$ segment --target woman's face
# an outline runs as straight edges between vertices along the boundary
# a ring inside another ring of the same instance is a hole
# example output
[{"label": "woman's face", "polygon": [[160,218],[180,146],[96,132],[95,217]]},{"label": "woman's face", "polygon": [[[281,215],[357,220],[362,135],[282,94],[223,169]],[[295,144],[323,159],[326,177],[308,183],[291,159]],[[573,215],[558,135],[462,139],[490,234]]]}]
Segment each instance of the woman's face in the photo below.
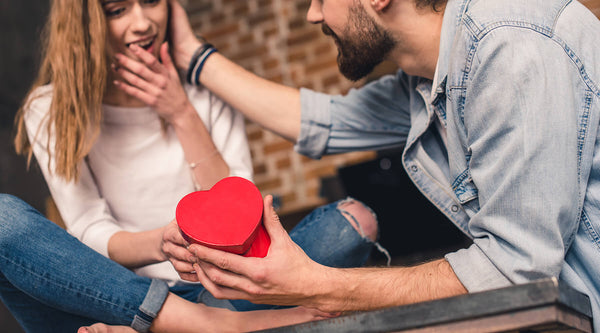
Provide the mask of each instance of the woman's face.
[{"label": "woman's face", "polygon": [[122,53],[134,58],[134,56],[127,46],[132,44],[136,44],[158,57],[160,46],[165,40],[168,21],[168,7],[167,0],[100,0],[106,17],[107,27],[107,45],[109,56],[112,56],[117,53]]}]

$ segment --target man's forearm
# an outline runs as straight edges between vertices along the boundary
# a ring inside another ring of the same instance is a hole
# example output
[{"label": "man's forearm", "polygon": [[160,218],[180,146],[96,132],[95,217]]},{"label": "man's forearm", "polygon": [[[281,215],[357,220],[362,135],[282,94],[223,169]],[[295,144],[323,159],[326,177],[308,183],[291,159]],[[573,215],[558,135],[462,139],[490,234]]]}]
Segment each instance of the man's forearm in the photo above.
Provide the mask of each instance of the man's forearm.
[{"label": "man's forearm", "polygon": [[[266,80],[246,70],[218,53],[213,53],[207,58],[200,75],[200,82],[206,87],[230,105],[241,112],[249,119],[287,139],[294,142],[297,140],[300,130],[300,97],[299,90]],[[180,66],[188,64],[191,58],[191,52],[181,52],[178,57]]]},{"label": "man's forearm", "polygon": [[311,304],[323,311],[331,312],[346,311],[358,311],[371,310],[394,306],[448,297],[468,293],[455,274],[446,260],[442,259],[412,267],[376,268],[332,269],[327,281],[319,282],[327,286],[322,293],[314,298],[316,304]]},{"label": "man's forearm", "polygon": [[223,99],[234,108],[238,110],[251,120],[293,142],[297,140],[300,130],[300,97],[299,90],[269,81],[247,71],[240,66],[232,62],[218,53],[210,56],[206,62],[201,74],[200,79],[203,85]]},{"label": "man's forearm", "polygon": [[[299,90],[266,80],[251,73],[216,52],[211,54],[206,60],[200,74],[200,83],[206,87],[234,108],[238,110],[251,120],[291,141],[296,141],[300,131],[300,97]],[[194,52],[205,42],[195,36],[183,7],[175,0],[169,0],[170,12],[170,26],[172,53],[175,64],[180,70],[187,71]]]}]

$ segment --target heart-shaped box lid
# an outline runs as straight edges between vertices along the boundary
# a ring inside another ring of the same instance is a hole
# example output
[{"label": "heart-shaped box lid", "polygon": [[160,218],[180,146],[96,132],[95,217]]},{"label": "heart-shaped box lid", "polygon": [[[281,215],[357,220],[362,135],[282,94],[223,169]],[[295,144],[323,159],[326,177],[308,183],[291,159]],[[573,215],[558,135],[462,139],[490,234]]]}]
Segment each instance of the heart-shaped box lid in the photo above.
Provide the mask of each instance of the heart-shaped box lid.
[{"label": "heart-shaped box lid", "polygon": [[246,256],[263,257],[267,254],[270,243],[269,237],[261,223],[263,211],[263,200],[260,192],[252,182],[240,177],[227,177],[216,183],[210,190],[193,192],[180,199],[176,209],[176,219],[183,236],[188,242],[200,244],[209,247]]}]

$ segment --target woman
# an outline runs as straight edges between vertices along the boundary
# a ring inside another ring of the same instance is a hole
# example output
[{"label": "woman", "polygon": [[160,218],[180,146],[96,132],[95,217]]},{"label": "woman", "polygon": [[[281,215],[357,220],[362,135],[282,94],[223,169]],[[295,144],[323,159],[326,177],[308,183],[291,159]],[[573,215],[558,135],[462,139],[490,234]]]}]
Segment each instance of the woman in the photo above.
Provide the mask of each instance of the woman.
[{"label": "woman", "polygon": [[[18,199],[0,194],[0,297],[27,331],[67,331],[99,321],[111,324],[128,325],[138,331],[246,331],[323,318],[328,314],[302,308],[267,310],[247,302],[216,300],[199,284],[184,283],[180,278],[197,281],[191,262],[179,259],[191,256],[172,218],[177,200],[195,189],[208,189],[220,179],[231,174],[251,178],[251,164],[241,116],[206,90],[182,84],[169,55],[167,39],[169,5],[166,0],[54,0],[47,25],[44,58],[38,77],[16,119],[17,133],[15,141],[18,152],[36,157],[71,236]],[[325,207],[291,233],[293,239],[318,261],[328,265],[359,266],[368,256],[371,244],[356,233],[344,233],[344,229],[354,230],[337,210]],[[162,60],[140,69],[139,76],[108,65],[121,57],[135,58],[141,48]],[[350,234],[345,247],[333,254],[322,249],[337,239],[317,239],[309,235],[322,236],[320,223],[325,215],[338,217],[328,219],[328,229],[335,235]],[[167,260],[178,266],[180,277]],[[270,209],[270,200],[265,200],[265,209]],[[255,310],[251,312],[234,312],[229,310]]]}]

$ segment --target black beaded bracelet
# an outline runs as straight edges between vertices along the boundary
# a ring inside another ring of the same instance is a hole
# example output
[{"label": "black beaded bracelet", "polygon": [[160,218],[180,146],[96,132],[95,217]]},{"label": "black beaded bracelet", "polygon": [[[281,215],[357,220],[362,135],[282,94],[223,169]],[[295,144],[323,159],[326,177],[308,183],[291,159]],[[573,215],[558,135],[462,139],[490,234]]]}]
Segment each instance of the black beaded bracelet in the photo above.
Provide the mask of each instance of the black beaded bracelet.
[{"label": "black beaded bracelet", "polygon": [[217,52],[217,50],[212,44],[208,43],[203,43],[195,52],[191,59],[188,69],[186,78],[188,83],[194,85],[200,85],[199,79],[200,73],[203,67],[206,60],[212,53]]}]

